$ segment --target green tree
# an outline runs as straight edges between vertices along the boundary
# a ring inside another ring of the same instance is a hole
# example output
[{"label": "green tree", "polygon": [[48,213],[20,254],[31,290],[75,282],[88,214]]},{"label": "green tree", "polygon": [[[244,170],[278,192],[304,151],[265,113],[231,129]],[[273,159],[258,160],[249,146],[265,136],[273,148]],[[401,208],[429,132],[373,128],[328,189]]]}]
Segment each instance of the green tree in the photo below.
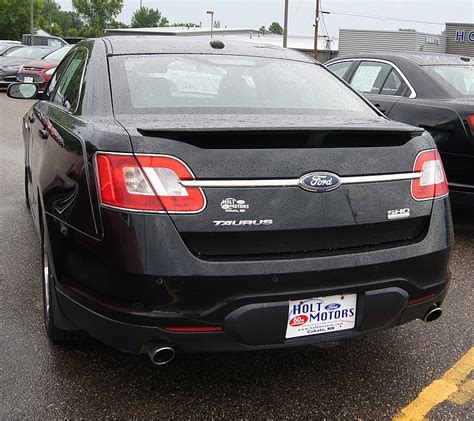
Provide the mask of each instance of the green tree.
[{"label": "green tree", "polygon": [[259,32],[264,35],[266,35],[264,34],[268,31],[267,30],[265,26],[261,26],[259,29]]},{"label": "green tree", "polygon": [[67,32],[71,30],[76,31],[80,31],[84,27],[84,23],[80,17],[78,13],[71,11],[60,11],[60,13],[56,16],[55,20],[61,27],[64,33],[69,33]]},{"label": "green tree", "polygon": [[77,29],[73,28],[69,28],[65,33],[65,36],[68,37],[78,37],[79,35],[79,31]]},{"label": "green tree", "polygon": [[119,21],[113,20],[109,25],[108,23],[108,28],[115,29],[122,28],[126,28],[129,26],[124,23]]},{"label": "green tree", "polygon": [[44,7],[38,23],[40,27],[48,31],[53,35],[61,37],[71,29],[78,31],[82,29],[84,25],[83,21],[81,19],[79,13],[67,11],[62,11],[59,4],[54,0],[43,0]]},{"label": "green tree", "polygon": [[84,26],[81,30],[77,32],[78,36],[84,37],[87,38],[97,38],[103,36],[103,31],[100,29],[89,26]]},{"label": "green tree", "polygon": [[114,21],[117,15],[122,11],[123,5],[123,0],[72,0],[72,5],[75,10],[88,25],[89,25],[90,33],[101,34],[103,29],[107,28],[107,25]]},{"label": "green tree", "polygon": [[[30,0],[0,0],[0,39],[21,40],[22,34],[30,33]],[[39,24],[41,21],[44,2],[41,0],[33,0],[34,8],[34,21],[35,27],[40,26]]]},{"label": "green tree", "polygon": [[174,23],[173,23],[169,26],[176,27],[185,27],[189,28],[196,27],[200,27],[200,25],[196,23],[190,22],[176,22]]},{"label": "green tree", "polygon": [[160,27],[167,26],[169,22],[159,11],[158,9],[146,8],[147,7],[142,7],[137,9],[132,16],[131,22],[131,26],[135,28]]},{"label": "green tree", "polygon": [[277,22],[272,22],[268,29],[269,32],[274,34],[281,35],[283,34],[283,29],[281,25]]}]

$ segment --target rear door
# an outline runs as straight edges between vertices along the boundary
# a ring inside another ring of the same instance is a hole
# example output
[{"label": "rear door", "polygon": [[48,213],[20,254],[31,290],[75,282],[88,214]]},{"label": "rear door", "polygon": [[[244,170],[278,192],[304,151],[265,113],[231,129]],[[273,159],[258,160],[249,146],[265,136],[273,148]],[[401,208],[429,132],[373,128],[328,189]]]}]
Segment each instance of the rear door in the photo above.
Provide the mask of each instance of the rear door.
[{"label": "rear door", "polygon": [[85,125],[81,115],[80,104],[83,82],[83,78],[86,68],[88,56],[88,51],[85,47],[74,50],[61,64],[51,81],[43,100],[38,102],[34,107],[35,121],[32,127],[31,156],[30,162],[33,179],[33,191],[38,191],[43,197],[44,211],[89,235],[97,235],[97,229],[92,215],[85,215],[86,211],[92,213],[88,188],[87,173],[84,169],[85,165],[84,155],[85,145],[76,133],[76,127]]},{"label": "rear door", "polygon": [[407,86],[397,70],[388,62],[363,60],[359,62],[357,67],[350,77],[349,82],[353,88],[365,96],[381,111],[388,115],[394,105],[406,92]]}]

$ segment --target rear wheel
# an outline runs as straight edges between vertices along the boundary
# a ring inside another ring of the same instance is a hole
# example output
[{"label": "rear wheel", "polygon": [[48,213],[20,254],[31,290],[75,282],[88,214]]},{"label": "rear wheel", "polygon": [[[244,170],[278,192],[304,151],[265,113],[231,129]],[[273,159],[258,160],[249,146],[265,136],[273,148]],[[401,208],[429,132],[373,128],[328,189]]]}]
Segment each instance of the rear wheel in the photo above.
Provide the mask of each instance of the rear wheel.
[{"label": "rear wheel", "polygon": [[50,268],[50,255],[45,238],[44,227],[42,230],[42,272],[43,294],[43,306],[45,327],[48,338],[54,343],[58,343],[73,339],[77,336],[75,331],[64,330],[57,327],[55,323],[53,315],[55,309],[56,301],[54,298],[54,289],[53,280]]}]

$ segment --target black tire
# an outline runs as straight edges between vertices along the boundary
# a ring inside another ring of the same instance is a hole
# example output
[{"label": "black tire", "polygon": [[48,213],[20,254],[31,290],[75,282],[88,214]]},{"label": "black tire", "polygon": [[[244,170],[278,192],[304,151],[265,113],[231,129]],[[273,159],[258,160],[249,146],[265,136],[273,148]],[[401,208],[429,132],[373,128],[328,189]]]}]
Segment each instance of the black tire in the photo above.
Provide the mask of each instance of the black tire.
[{"label": "black tire", "polygon": [[25,200],[27,208],[30,209],[30,205],[28,189],[28,179],[27,170],[25,166],[24,186]]},{"label": "black tire", "polygon": [[55,343],[59,343],[78,338],[77,333],[79,332],[60,329],[56,326],[53,315],[55,310],[56,301],[54,295],[55,294],[54,290],[53,279],[50,270],[50,255],[46,240],[45,239],[45,233],[42,223],[42,274],[43,296],[43,308],[45,328],[49,340]]}]

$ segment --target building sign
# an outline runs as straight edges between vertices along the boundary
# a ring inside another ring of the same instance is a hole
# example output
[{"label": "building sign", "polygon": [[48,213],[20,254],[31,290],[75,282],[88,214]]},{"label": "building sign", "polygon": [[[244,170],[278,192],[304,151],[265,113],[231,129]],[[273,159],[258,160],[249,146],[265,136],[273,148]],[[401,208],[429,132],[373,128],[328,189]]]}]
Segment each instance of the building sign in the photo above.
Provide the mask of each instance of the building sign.
[{"label": "building sign", "polygon": [[474,31],[470,31],[470,32],[462,30],[456,30],[455,35],[455,41],[464,43],[466,41],[470,41],[468,42],[474,43]]},{"label": "building sign", "polygon": [[430,45],[434,45],[438,46],[441,45],[441,41],[439,37],[434,36],[430,35],[427,35],[425,39],[425,44]]}]

